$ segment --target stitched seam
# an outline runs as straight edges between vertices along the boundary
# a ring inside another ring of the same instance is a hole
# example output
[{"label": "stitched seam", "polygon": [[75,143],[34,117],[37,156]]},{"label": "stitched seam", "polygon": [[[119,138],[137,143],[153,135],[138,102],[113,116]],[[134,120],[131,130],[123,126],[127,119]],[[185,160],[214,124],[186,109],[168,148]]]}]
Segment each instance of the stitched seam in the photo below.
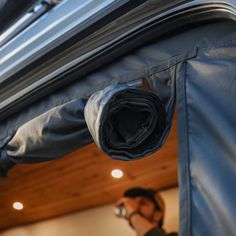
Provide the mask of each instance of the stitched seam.
[{"label": "stitched seam", "polygon": [[149,76],[151,76],[155,74],[166,70],[171,68],[171,67],[175,66],[180,63],[189,59],[193,58],[197,55],[198,49],[199,48],[195,48],[187,52],[170,58],[163,63],[158,65],[153,66],[149,66],[147,69],[145,68],[146,71],[148,68],[149,74],[148,72]]},{"label": "stitched seam", "polygon": [[226,48],[235,46],[236,40],[236,39],[228,39],[224,41],[214,45],[211,47],[203,47],[199,48],[199,51],[203,52],[207,52],[213,50],[213,49],[217,49],[223,47],[225,48],[226,46]]},{"label": "stitched seam", "polygon": [[181,209],[180,214],[181,227],[180,230],[183,236],[191,236],[191,199],[190,184],[189,155],[188,128],[187,110],[186,87],[186,62],[179,65],[180,73],[176,75],[176,86],[177,92],[176,90],[177,107],[179,111],[178,122],[179,123],[178,128],[179,136],[180,134],[179,141],[179,168],[181,173],[180,178],[180,183],[182,187],[182,194],[180,194],[180,203],[183,204],[180,208]]},{"label": "stitched seam", "polygon": [[188,214],[187,221],[187,229],[188,235],[192,235],[192,221],[191,202],[191,182],[190,177],[191,179],[190,172],[190,164],[189,145],[189,131],[188,133],[189,128],[188,111],[187,98],[186,89],[187,91],[186,84],[187,81],[186,76],[186,63],[184,63],[184,81],[183,85],[184,93],[184,98],[185,116],[185,136],[186,140],[185,151],[186,162],[185,169],[187,179],[186,180],[187,198],[187,216]]}]

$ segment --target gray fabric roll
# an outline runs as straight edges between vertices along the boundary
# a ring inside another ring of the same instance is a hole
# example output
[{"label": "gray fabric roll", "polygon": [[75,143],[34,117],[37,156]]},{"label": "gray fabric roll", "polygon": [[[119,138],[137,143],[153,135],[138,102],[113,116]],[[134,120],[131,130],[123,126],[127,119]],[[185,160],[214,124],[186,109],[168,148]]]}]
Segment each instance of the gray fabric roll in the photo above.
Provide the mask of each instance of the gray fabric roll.
[{"label": "gray fabric roll", "polygon": [[125,160],[134,160],[151,154],[157,150],[162,146],[164,138],[166,134],[165,130],[166,126],[166,112],[164,106],[157,95],[145,90],[132,87],[125,85],[113,85],[93,94],[88,101],[85,107],[85,118],[90,131],[96,144],[106,153],[114,159]]}]

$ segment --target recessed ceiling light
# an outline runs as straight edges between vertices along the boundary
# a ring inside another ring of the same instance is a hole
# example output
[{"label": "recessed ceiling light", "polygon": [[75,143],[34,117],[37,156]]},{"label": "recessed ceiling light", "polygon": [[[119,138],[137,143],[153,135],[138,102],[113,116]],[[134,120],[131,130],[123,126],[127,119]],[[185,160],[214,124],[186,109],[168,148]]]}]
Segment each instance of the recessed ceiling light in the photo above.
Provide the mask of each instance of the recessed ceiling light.
[{"label": "recessed ceiling light", "polygon": [[14,202],[13,204],[13,208],[16,210],[22,210],[24,207],[22,203],[20,202]]},{"label": "recessed ceiling light", "polygon": [[114,171],[113,169],[111,173],[112,177],[117,178],[121,178],[123,176],[123,172],[119,169],[114,169]]}]

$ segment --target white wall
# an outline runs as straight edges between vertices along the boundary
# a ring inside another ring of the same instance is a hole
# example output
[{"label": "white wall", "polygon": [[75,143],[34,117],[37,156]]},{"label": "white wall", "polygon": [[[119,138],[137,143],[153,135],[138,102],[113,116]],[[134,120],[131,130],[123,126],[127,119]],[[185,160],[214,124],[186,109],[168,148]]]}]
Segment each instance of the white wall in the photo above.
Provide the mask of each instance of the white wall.
[{"label": "white wall", "polygon": [[165,214],[164,222],[164,226],[163,228],[168,232],[174,232],[172,231],[178,232],[179,226],[179,200],[178,196],[179,192],[178,193],[178,188],[173,188],[168,190],[160,192],[160,194],[163,198],[165,202],[166,211]]},{"label": "white wall", "polygon": [[[66,216],[53,219],[23,227],[12,229],[4,232],[0,234],[0,236],[96,236],[135,236],[136,234],[130,228],[125,220],[116,218],[113,214],[113,205],[108,205],[72,214]],[[166,214],[164,223],[164,227],[168,232],[173,231],[177,231],[178,227],[178,188],[172,188],[174,189],[167,190],[160,193],[164,199],[166,206]]]}]

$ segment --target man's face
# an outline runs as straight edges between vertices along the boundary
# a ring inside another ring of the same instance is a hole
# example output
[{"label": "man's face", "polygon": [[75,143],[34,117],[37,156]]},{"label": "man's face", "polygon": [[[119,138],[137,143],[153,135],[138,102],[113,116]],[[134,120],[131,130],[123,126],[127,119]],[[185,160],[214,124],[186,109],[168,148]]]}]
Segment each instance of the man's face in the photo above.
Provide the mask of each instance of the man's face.
[{"label": "man's face", "polygon": [[150,222],[157,223],[160,221],[163,215],[164,214],[160,211],[157,211],[155,208],[155,206],[152,201],[145,197],[135,197],[137,198],[132,198],[137,202],[138,206],[138,209],[146,219],[150,221]]}]

